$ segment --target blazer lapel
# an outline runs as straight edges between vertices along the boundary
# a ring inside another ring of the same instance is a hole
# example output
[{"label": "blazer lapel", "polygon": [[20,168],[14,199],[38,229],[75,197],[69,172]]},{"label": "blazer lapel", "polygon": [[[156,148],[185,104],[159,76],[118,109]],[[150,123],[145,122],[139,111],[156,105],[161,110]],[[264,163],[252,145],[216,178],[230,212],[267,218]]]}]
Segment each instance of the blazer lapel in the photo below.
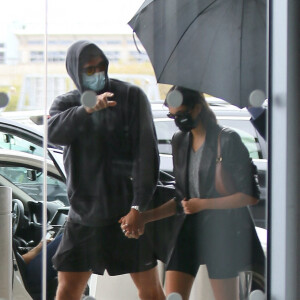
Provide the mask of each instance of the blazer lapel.
[{"label": "blazer lapel", "polygon": [[211,188],[212,184],[214,184],[215,169],[216,163],[217,141],[217,135],[219,130],[219,126],[214,126],[207,130],[206,138],[203,151],[203,155],[200,164],[199,176],[200,196],[205,197],[207,193]]},{"label": "blazer lapel", "polygon": [[179,189],[182,193],[183,194],[178,196],[183,197],[188,197],[188,176],[187,172],[189,156],[190,134],[191,133],[187,134],[180,133],[180,138],[176,140],[176,144],[174,148],[173,149],[173,154],[176,161],[173,162],[176,164],[176,184],[178,184]]}]

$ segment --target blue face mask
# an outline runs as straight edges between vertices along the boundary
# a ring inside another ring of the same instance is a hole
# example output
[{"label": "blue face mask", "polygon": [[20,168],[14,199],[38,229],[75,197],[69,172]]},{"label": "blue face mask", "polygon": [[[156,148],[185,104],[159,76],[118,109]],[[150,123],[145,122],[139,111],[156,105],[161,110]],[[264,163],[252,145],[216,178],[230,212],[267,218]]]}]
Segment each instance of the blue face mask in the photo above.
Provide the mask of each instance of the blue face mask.
[{"label": "blue face mask", "polygon": [[84,73],[83,74],[82,81],[83,79],[83,84],[84,88],[95,91],[96,92],[102,90],[104,87],[106,82],[105,73],[104,71],[96,73],[95,72],[92,76],[91,74],[90,76]]}]

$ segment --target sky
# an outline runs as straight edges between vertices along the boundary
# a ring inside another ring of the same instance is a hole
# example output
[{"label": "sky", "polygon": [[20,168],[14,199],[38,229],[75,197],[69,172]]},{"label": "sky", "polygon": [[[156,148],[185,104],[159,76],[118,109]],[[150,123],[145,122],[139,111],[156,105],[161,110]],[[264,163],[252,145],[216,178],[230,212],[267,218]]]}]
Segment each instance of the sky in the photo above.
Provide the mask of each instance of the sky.
[{"label": "sky", "polygon": [[55,31],[70,31],[79,28],[83,31],[90,31],[94,32],[104,31],[108,29],[122,33],[130,32],[130,28],[127,23],[138,9],[144,1],[142,0],[86,0],[82,1],[66,0],[5,0],[5,4],[0,6],[5,8],[6,13],[1,12],[0,25],[3,30],[7,24],[22,28],[26,28],[31,30],[40,31],[45,29],[45,18],[47,10],[47,16],[48,32]]}]

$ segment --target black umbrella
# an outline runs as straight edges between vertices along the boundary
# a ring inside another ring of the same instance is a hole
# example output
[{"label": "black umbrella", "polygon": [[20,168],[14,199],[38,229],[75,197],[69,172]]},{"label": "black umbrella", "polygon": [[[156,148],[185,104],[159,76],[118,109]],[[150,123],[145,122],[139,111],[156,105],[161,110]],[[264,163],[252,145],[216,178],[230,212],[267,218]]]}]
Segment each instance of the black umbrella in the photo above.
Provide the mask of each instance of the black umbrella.
[{"label": "black umbrella", "polygon": [[158,83],[179,85],[204,92],[223,99],[239,107],[247,106],[250,93],[254,90],[266,91],[266,0],[146,0],[132,19],[128,23],[136,34],[146,50],[154,69]]}]

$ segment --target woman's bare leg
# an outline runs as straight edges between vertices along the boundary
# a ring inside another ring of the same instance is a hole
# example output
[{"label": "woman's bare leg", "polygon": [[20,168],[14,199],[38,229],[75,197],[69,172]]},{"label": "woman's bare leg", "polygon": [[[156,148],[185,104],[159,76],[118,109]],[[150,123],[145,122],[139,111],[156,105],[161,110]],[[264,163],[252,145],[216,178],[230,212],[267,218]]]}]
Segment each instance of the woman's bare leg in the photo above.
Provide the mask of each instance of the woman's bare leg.
[{"label": "woman's bare leg", "polygon": [[210,279],[210,281],[213,291],[216,300],[238,300],[239,298],[239,281],[238,277],[233,277],[235,278],[219,279]]}]

